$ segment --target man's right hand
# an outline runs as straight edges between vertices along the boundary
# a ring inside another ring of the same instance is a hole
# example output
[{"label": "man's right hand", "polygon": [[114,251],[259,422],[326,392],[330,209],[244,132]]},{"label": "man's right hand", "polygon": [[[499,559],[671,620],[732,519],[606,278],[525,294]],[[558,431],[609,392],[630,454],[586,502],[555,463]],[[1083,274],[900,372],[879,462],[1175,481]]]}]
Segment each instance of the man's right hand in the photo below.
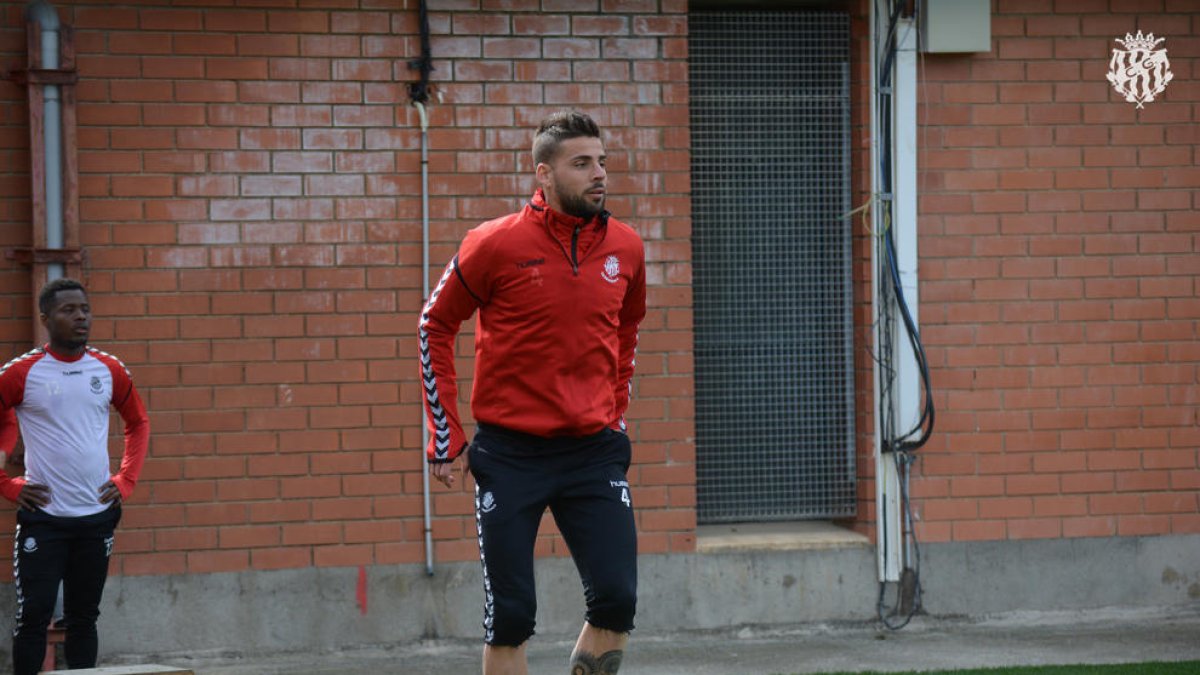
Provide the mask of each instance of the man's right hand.
[{"label": "man's right hand", "polygon": [[17,497],[16,502],[19,507],[31,510],[38,509],[47,506],[50,502],[50,489],[46,486],[37,484],[25,483]]}]

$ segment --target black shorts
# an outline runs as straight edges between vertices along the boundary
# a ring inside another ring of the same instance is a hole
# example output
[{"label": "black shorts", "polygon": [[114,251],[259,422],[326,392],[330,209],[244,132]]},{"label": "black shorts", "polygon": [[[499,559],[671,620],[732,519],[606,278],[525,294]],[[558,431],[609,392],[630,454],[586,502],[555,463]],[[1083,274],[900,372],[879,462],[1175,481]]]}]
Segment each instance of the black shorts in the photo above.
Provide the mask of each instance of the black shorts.
[{"label": "black shorts", "polygon": [[631,444],[626,434],[609,429],[581,438],[540,438],[480,423],[467,455],[476,483],[476,515],[485,590],[484,629],[487,644],[517,647],[534,633],[536,602],[534,587],[534,544],[544,510],[549,508],[579,570],[587,603],[586,621],[596,627],[617,632],[632,631],[637,589],[636,534],[629,486],[626,475],[631,459]]}]

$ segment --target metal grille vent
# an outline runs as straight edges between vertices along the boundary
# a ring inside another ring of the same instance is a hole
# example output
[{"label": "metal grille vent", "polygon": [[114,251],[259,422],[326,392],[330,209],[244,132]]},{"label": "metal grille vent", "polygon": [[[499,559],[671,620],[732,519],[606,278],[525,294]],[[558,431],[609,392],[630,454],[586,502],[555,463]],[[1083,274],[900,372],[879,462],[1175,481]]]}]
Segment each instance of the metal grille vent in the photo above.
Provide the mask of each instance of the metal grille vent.
[{"label": "metal grille vent", "polygon": [[849,195],[849,23],[846,14],[803,12],[697,12],[689,14],[690,106],[695,340],[698,519],[703,523],[845,517],[855,514],[853,386]]}]

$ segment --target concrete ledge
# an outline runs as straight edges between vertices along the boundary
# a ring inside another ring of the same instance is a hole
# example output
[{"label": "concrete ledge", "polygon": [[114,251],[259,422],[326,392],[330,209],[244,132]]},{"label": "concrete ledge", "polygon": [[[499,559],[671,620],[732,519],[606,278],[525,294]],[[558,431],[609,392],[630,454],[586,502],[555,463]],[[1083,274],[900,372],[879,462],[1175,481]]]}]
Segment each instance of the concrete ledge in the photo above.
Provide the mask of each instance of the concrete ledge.
[{"label": "concrete ledge", "polygon": [[110,665],[106,668],[86,668],[82,670],[48,670],[41,675],[197,675],[185,668],[173,668],[168,665],[159,665],[143,664],[141,665]]},{"label": "concrete ledge", "polygon": [[734,551],[822,550],[848,548],[865,548],[871,545],[866,536],[824,521],[800,521],[795,522],[761,523],[748,523],[728,525],[708,525],[697,528],[697,553],[708,553]]},{"label": "concrete ledge", "polygon": [[[111,577],[105,590],[100,625],[101,658],[106,662],[140,659],[172,664],[174,656],[192,658],[292,652],[317,652],[373,645],[401,645],[446,638],[480,640],[483,603],[481,568],[477,560],[439,564],[433,577],[425,575],[424,565],[382,565],[366,568],[370,613],[363,615],[357,600],[360,587],[358,568],[310,568],[196,575]],[[701,553],[644,555],[639,558],[638,629],[649,632],[721,629],[737,626],[778,626],[809,622],[874,621],[878,589],[875,550],[861,536],[826,523],[717,527],[717,539],[701,537]],[[1200,534],[1174,536],[922,544],[921,582],[923,609],[933,616],[978,616],[1011,611],[1086,610],[1096,608],[1194,605],[1200,598]],[[571,641],[582,623],[585,603],[578,572],[570,558],[537,559],[538,635]],[[12,629],[13,584],[0,584],[0,631]],[[0,644],[0,673],[11,656]],[[146,671],[109,671],[147,675]]]}]

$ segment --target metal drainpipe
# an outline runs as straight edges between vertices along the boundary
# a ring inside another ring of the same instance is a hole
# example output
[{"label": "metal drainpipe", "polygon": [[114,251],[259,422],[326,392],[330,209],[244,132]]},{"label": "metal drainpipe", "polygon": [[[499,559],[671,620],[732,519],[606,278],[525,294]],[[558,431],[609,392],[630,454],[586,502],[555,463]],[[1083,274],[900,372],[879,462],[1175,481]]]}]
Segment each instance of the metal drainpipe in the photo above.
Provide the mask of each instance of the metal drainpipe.
[{"label": "metal drainpipe", "polygon": [[[893,462],[882,450],[883,426],[882,412],[874,415],[873,451],[875,468],[876,529],[877,533],[876,549],[878,576],[881,582],[899,580],[902,563],[900,552],[901,533],[899,477]],[[883,212],[892,208],[891,201],[879,198],[882,187],[879,172],[882,150],[880,146],[881,128],[892,121],[885,120],[879,104],[880,64],[880,50],[887,40],[889,2],[873,0],[870,15],[870,49],[871,187],[874,203],[872,210],[873,232],[881,232],[884,222]],[[878,261],[884,253],[878,236],[872,236],[872,316],[881,317],[881,285],[889,283],[886,278],[880,278]],[[873,362],[873,409],[880,412],[883,381],[878,360]],[[874,345],[882,345],[883,322],[875,322]]]},{"label": "metal drainpipe", "polygon": [[[424,105],[419,101],[413,101],[420,117],[421,141],[421,185],[422,207],[422,261],[423,303],[427,303],[429,298],[430,250],[428,180],[428,119]],[[424,402],[422,396],[422,447],[424,523],[424,534],[426,558],[426,573],[431,577],[434,573],[434,559],[432,537],[432,515],[429,465],[425,451],[429,442],[429,430],[423,415]]]},{"label": "metal drainpipe", "polygon": [[[897,34],[897,55],[895,61],[894,89],[892,110],[894,117],[893,151],[894,229],[897,264],[903,295],[914,324],[919,326],[918,242],[917,125],[917,22],[912,16],[900,19]],[[918,422],[921,416],[922,404],[921,373],[916,355],[908,339],[902,322],[897,321],[898,331],[892,342],[896,346],[897,388],[895,419],[899,426],[897,434],[914,427],[919,431],[916,435],[898,440],[912,440],[920,435]],[[905,533],[903,540],[902,559],[906,568],[913,560],[912,537]],[[901,533],[912,531],[901,523]]]},{"label": "metal drainpipe", "polygon": [[[62,101],[60,87],[54,84],[43,84],[43,130],[46,249],[62,249],[64,242]],[[60,22],[56,9],[44,0],[34,0],[26,6],[27,21],[36,22],[40,26],[41,70],[57,70],[60,66]],[[46,264],[46,282],[64,277],[65,265],[60,262],[51,262]],[[56,620],[63,615],[63,587],[60,581],[52,617]],[[34,341],[38,343],[39,327],[35,316],[34,327]],[[32,292],[37,293],[40,289],[34,288]]]},{"label": "metal drainpipe", "polygon": [[[64,241],[63,207],[62,116],[60,89],[58,85],[44,84],[43,134],[45,158],[46,243],[47,249],[62,249]],[[27,18],[41,26],[41,69],[52,70],[59,69],[59,36],[60,22],[56,10],[45,0],[35,0],[27,6]],[[59,262],[47,263],[46,274],[48,281],[64,276],[64,265]]]},{"label": "metal drainpipe", "polygon": [[[916,323],[918,314],[917,279],[917,182],[916,58],[917,24],[912,17],[899,16],[895,30],[896,56],[891,66],[890,119],[884,119],[878,104],[880,95],[879,50],[886,41],[891,1],[873,0],[870,15],[871,57],[870,88],[872,136],[871,153],[874,232],[881,232],[885,224],[883,213],[889,211],[896,238],[897,258],[905,299]],[[883,453],[881,415],[875,414],[874,445],[877,522],[877,562],[880,581],[898,582],[906,560],[912,560],[911,539],[905,537],[901,498],[901,477],[893,458]],[[920,416],[920,373],[912,350],[900,326],[892,336],[893,358],[896,365],[896,392],[891,404],[897,428],[909,429]],[[879,141],[883,125],[891,125],[891,198],[881,199]],[[891,281],[872,272],[872,315],[879,316],[880,286]],[[875,361],[873,368],[874,409],[879,411],[882,382],[879,363]],[[872,237],[872,262],[885,255],[879,236]],[[875,345],[883,344],[879,333],[883,325],[876,324]],[[879,271],[877,262],[872,269]]]}]

